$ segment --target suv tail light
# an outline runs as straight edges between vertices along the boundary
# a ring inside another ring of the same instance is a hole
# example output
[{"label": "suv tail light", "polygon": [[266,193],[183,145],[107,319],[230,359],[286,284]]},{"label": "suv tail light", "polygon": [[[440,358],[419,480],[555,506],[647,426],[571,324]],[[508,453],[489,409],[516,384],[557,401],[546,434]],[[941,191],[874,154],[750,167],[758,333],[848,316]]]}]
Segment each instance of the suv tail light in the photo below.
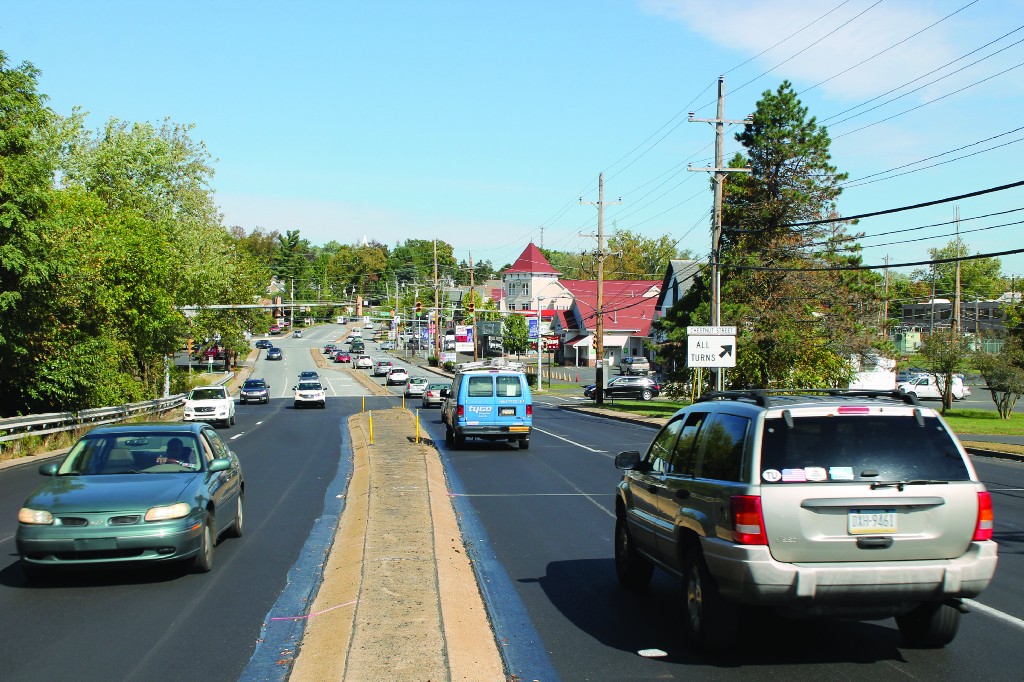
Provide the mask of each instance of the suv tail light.
[{"label": "suv tail light", "polygon": [[526,407],[526,416],[532,416],[533,412],[532,404],[527,404]]},{"label": "suv tail light", "polygon": [[734,541],[739,544],[752,545],[767,545],[767,539],[761,505],[760,496],[733,496],[730,503],[734,538]]},{"label": "suv tail light", "polygon": [[994,521],[994,516],[990,493],[986,492],[978,492],[978,513],[973,540],[980,541],[991,540],[993,535]]},{"label": "suv tail light", "polygon": [[457,417],[462,419],[465,415],[465,410],[464,405],[460,404],[457,407]]}]

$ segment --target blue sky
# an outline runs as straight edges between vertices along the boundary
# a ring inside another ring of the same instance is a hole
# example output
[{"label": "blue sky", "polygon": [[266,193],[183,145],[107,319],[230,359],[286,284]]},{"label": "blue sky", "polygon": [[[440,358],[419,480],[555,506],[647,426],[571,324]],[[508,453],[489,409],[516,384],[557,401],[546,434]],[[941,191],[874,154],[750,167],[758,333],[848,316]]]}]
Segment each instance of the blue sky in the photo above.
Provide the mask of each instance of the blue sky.
[{"label": "blue sky", "polygon": [[[81,106],[94,129],[108,120],[192,123],[217,162],[213,185],[226,225],[298,231],[315,244],[373,239],[392,245],[409,238],[441,238],[455,245],[457,258],[511,263],[531,240],[546,247],[581,252],[595,249],[596,209],[583,201],[597,201],[597,175],[604,171],[607,206],[606,231],[623,228],[654,237],[669,234],[700,257],[708,253],[711,198],[706,173],[685,170],[713,160],[713,128],[686,118],[714,116],[715,82],[726,75],[726,118],[743,119],[764,91],[790,79],[810,114],[829,127],[834,165],[851,176],[838,206],[848,216],[930,201],[1020,181],[1024,133],[1024,41],[1024,4],[1018,0],[845,0],[714,3],[685,0],[294,2],[64,2],[5,3],[0,19],[0,47],[12,62],[30,61],[41,70],[40,87],[60,114]],[[984,254],[1024,247],[1022,211],[991,215],[1024,207],[1024,187],[862,221],[865,264],[920,261],[952,239],[953,225],[923,227],[952,220],[958,206],[961,235],[972,251]],[[1004,273],[1024,276],[1024,254],[1003,257]],[[739,149],[731,130],[725,157]]]}]

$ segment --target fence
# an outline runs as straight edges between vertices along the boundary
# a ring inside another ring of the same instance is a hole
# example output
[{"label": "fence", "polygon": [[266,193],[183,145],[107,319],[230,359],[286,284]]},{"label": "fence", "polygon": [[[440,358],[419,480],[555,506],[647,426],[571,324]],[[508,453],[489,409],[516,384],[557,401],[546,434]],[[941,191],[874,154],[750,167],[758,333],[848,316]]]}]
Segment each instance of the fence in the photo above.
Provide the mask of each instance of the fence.
[{"label": "fence", "polygon": [[185,393],[174,396],[127,405],[89,409],[76,412],[52,413],[0,419],[0,442],[11,441],[29,436],[49,434],[121,421],[137,416],[148,414],[159,414],[184,405]]}]

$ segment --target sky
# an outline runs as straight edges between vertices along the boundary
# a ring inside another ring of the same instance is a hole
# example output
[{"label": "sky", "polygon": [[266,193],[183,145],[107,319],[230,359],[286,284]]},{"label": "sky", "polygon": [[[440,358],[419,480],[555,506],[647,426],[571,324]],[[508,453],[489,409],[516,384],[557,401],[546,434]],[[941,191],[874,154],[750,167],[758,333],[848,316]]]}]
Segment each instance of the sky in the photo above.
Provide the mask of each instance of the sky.
[{"label": "sky", "polygon": [[[193,123],[192,138],[204,142],[216,164],[212,186],[226,226],[298,232],[313,244],[441,238],[454,246],[456,259],[511,264],[531,241],[546,248],[582,253],[596,251],[598,176],[604,173],[606,235],[620,228],[654,238],[668,235],[699,258],[708,256],[712,193],[705,168],[713,161],[714,128],[688,119],[715,117],[717,80],[724,76],[726,119],[744,119],[764,92],[790,80],[805,108],[829,131],[833,165],[850,176],[837,205],[844,217],[886,211],[1021,182],[1024,120],[1024,0],[770,0],[723,3],[692,0],[434,0],[261,2],[2,0],[0,47],[12,65],[27,61],[41,70],[39,88],[60,115],[85,110],[90,129],[109,121]],[[954,239],[958,211],[960,237],[973,255],[1024,249],[1024,186],[860,220],[865,265],[916,263]],[[1024,277],[1024,253],[1002,256],[1003,273]],[[725,159],[740,150],[733,124],[726,130]]]}]

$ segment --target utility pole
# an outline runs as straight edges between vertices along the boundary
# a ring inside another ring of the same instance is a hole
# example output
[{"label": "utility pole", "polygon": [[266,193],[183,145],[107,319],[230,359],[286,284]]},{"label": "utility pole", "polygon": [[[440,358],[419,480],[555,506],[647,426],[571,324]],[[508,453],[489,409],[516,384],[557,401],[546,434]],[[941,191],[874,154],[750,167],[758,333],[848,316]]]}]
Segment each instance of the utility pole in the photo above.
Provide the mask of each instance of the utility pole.
[{"label": "utility pole", "polygon": [[[604,194],[603,171],[599,176],[599,199],[596,203],[598,210],[598,231],[597,235],[598,245],[596,255],[598,267],[597,276],[596,323],[595,331],[596,382],[595,396],[597,405],[603,405],[604,373],[603,336],[604,332],[603,313],[603,263],[605,256],[603,239],[604,231],[603,226],[604,202]],[[541,341],[539,320],[540,316],[538,307],[538,353],[540,353]],[[614,204],[621,203],[621,199],[615,202],[608,202]],[[593,202],[583,202],[581,197],[579,203],[595,203]]]},{"label": "utility pole", "polygon": [[889,274],[888,266],[889,260],[889,255],[885,255],[884,261],[886,266],[884,270],[884,286],[883,309],[883,317],[881,324],[884,339],[888,339],[888,318]]},{"label": "utility pole", "polygon": [[435,294],[434,311],[435,347],[435,355],[440,361],[441,351],[440,316],[439,301],[438,275],[437,258],[437,247],[436,238],[433,241],[434,289]]},{"label": "utility pole", "polygon": [[[726,174],[736,172],[751,172],[751,168],[724,168],[724,136],[725,124],[741,124],[749,126],[753,124],[752,115],[742,120],[728,120],[724,118],[724,76],[719,76],[718,83],[717,112],[715,119],[699,119],[694,117],[694,112],[689,113],[689,122],[702,122],[713,123],[715,127],[715,163],[713,167],[687,169],[693,171],[713,172],[714,186],[714,201],[711,262],[711,287],[712,291],[711,310],[711,325],[715,327],[721,326],[721,305],[720,246],[722,230],[722,218],[723,188]],[[720,368],[715,368],[715,391],[723,390],[723,376]]]},{"label": "utility pole", "polygon": [[960,218],[958,205],[955,208],[956,244],[955,279],[954,304],[952,328],[953,332],[951,338],[960,332],[961,326],[961,313],[960,309],[961,293],[961,253],[959,233],[959,222]]},{"label": "utility pole", "polygon": [[474,312],[469,321],[471,326],[473,337],[473,361],[478,361],[477,337],[475,321],[475,282],[474,275],[475,275],[472,256],[470,251],[469,256],[469,268],[471,280],[471,286],[470,301],[474,306]]}]

